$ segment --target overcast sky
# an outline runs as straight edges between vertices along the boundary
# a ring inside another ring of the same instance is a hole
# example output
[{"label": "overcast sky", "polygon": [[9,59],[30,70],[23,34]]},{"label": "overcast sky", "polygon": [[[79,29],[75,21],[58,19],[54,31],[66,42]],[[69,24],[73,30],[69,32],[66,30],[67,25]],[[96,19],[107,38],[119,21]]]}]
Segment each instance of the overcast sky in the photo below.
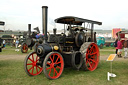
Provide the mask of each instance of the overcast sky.
[{"label": "overcast sky", "polygon": [[[27,30],[27,28],[28,24],[32,24],[32,28],[36,27],[38,26],[41,30],[42,28],[42,11],[41,7],[44,6],[48,6],[48,29],[51,29],[55,27],[54,20],[55,19],[59,17],[66,16],[74,16],[86,19],[88,19],[102,22],[103,23],[102,26],[95,26],[95,29],[105,29],[120,28],[124,28],[128,29],[128,0],[0,0],[0,21],[5,21],[6,25],[5,24],[5,29],[16,30]],[[57,28],[57,25],[56,26]]]}]

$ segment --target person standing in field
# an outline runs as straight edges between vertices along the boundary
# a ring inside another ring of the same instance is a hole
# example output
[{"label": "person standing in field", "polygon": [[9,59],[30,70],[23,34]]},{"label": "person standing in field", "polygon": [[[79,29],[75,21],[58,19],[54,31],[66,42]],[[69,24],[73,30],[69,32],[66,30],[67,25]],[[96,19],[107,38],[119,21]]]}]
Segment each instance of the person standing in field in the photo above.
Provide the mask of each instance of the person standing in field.
[{"label": "person standing in field", "polygon": [[117,44],[118,52],[118,57],[123,57],[121,56],[122,52],[122,44],[121,40],[122,39],[118,40]]},{"label": "person standing in field", "polygon": [[128,46],[127,41],[125,38],[124,45],[124,58],[128,57],[127,56],[127,50]]},{"label": "person standing in field", "polygon": [[17,38],[15,42],[15,45],[17,49],[19,44],[18,38]]},{"label": "person standing in field", "polygon": [[3,48],[5,48],[5,43],[6,43],[4,39],[3,41]]},{"label": "person standing in field", "polygon": [[114,46],[116,50],[115,54],[116,53],[117,55],[118,51],[117,44],[118,40],[117,38],[115,42],[114,41]]}]

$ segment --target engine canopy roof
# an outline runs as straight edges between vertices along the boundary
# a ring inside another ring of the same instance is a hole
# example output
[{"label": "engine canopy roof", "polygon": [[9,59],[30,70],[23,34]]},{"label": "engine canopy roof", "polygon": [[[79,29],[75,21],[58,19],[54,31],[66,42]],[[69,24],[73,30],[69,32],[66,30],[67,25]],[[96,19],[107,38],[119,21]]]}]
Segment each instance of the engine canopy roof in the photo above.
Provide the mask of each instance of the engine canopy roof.
[{"label": "engine canopy roof", "polygon": [[95,21],[81,18],[76,17],[72,16],[63,16],[65,17],[61,17],[54,20],[56,23],[66,24],[77,25],[82,25],[82,23],[86,23],[84,22],[95,24],[102,25],[102,22]]}]

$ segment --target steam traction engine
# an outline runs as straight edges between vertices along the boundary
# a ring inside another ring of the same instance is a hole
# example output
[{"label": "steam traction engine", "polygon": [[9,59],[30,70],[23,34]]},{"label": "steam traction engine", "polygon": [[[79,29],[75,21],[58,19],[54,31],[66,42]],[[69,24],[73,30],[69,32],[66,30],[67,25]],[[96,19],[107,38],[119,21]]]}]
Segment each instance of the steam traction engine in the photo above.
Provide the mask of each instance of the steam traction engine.
[{"label": "steam traction engine", "polygon": [[22,53],[26,53],[28,50],[29,47],[31,51],[33,46],[34,48],[34,52],[36,49],[36,47],[37,45],[42,43],[43,41],[43,37],[41,36],[39,36],[37,40],[36,35],[40,33],[39,28],[37,27],[33,29],[37,31],[31,32],[31,24],[28,24],[28,31],[29,32],[25,33],[24,34],[25,39],[21,46],[21,51]]},{"label": "steam traction engine", "polygon": [[3,42],[3,38],[2,40],[0,36],[0,52],[2,52]]},{"label": "steam traction engine", "polygon": [[[36,52],[32,52],[27,56],[26,57],[24,64],[26,73],[31,76],[34,76],[39,74],[43,71],[45,75],[48,79],[56,79],[60,77],[63,71],[64,67],[73,67],[73,68],[78,70],[81,68],[85,69],[85,66],[89,71],[93,71],[97,68],[99,61],[99,51],[98,47],[95,42],[96,42],[96,33],[93,32],[93,28],[94,24],[96,24],[101,25],[102,23],[100,22],[89,20],[71,16],[62,17],[55,19],[55,22],[58,23],[64,24],[64,32],[60,34],[57,34],[56,29],[53,29],[53,34],[51,34],[47,35],[47,11],[48,7],[47,6],[43,6],[42,8],[43,14],[43,24],[44,42],[36,47]],[[84,25],[84,27],[80,27],[82,26],[83,23]],[[88,28],[86,27],[90,27],[90,29]]]},{"label": "steam traction engine", "polygon": [[[0,52],[2,52],[3,43],[3,39],[1,38],[1,34],[0,37]],[[0,26],[4,26],[5,24],[5,22],[1,21],[0,22]],[[1,29],[0,31],[1,33]]]}]

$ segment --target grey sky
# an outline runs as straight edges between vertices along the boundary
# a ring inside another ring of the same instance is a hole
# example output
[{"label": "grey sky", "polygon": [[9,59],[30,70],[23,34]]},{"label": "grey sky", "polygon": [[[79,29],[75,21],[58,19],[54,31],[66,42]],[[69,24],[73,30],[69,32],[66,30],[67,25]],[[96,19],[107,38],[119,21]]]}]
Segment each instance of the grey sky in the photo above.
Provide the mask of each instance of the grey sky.
[{"label": "grey sky", "polygon": [[5,21],[6,23],[5,27],[6,29],[17,30],[27,30],[27,25],[31,23],[33,28],[38,26],[41,30],[42,28],[42,11],[41,7],[44,6],[48,6],[48,25],[49,29],[55,28],[54,27],[53,19],[64,16],[74,16],[87,19],[103,22],[103,25],[101,26],[95,26],[96,29],[103,29],[122,28],[128,28],[128,11],[127,0],[1,0],[0,3],[0,21]]}]

